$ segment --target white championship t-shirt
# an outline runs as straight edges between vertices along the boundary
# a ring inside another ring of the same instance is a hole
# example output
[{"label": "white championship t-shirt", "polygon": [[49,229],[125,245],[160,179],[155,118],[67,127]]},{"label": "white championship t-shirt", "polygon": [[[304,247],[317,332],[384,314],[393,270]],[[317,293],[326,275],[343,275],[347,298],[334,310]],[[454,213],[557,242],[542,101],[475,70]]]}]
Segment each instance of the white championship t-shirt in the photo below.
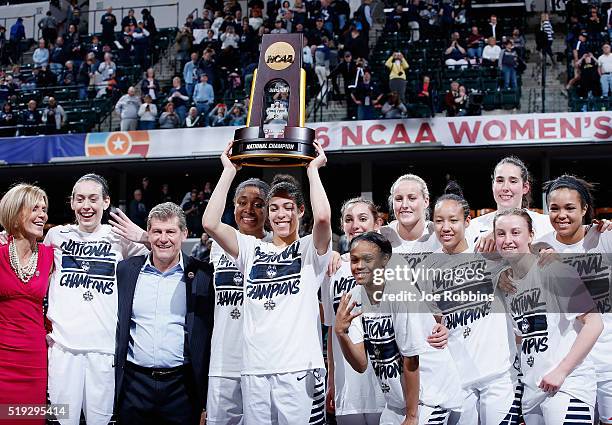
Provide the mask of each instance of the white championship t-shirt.
[{"label": "white championship t-shirt", "polygon": [[461,377],[462,386],[467,389],[473,385],[501,375],[509,371],[515,358],[516,350],[511,327],[505,313],[503,302],[495,291],[494,280],[501,270],[501,264],[486,260],[481,254],[470,253],[468,249],[463,253],[448,255],[439,250],[431,255],[418,266],[422,271],[417,280],[417,286],[422,293],[440,297],[440,299],[428,301],[433,310],[443,315],[443,322],[449,331],[448,346]]},{"label": "white championship t-shirt", "polygon": [[[522,380],[525,386],[522,402],[523,412],[528,413],[546,399],[548,395],[538,387],[542,377],[554,369],[568,354],[582,326],[577,317],[595,308],[592,298],[576,272],[571,266],[556,262],[540,268],[536,262],[523,278],[512,280],[517,287],[517,293],[504,296],[508,312],[511,316],[515,334],[522,336],[521,351],[521,370],[524,376]],[[565,380],[559,390],[592,406],[595,404],[596,384],[595,370],[589,356],[575,368]]]},{"label": "white championship t-shirt", "polygon": [[77,225],[63,225],[51,228],[45,238],[44,243],[54,247],[54,271],[50,279],[48,317],[52,324],[53,331],[48,335],[54,342],[69,350],[110,354],[114,354],[117,320],[117,308],[116,267],[119,261],[129,257],[149,253],[144,245],[129,241],[113,233],[110,225],[102,225],[96,232],[90,233],[80,231]]},{"label": "white championship t-shirt", "polygon": [[392,244],[393,253],[406,254],[414,254],[418,256],[419,261],[426,256],[441,247],[441,245],[435,234],[433,222],[427,220],[422,236],[413,241],[402,239],[398,232],[399,222],[395,220],[380,229],[380,233]]},{"label": "white championship t-shirt", "polygon": [[[243,275],[238,269],[233,258],[226,253],[214,240],[211,247],[210,261],[214,266],[215,307],[214,316],[214,324],[211,345],[211,354],[209,372],[209,376],[224,377],[240,377],[242,366],[243,320],[243,300],[244,294]],[[262,239],[269,242],[272,236],[270,232]]]},{"label": "white championship t-shirt", "polygon": [[604,329],[597,342],[591,352],[590,356],[595,366],[598,381],[612,380],[612,293],[611,289],[612,273],[612,233],[608,232],[601,233],[595,227],[591,227],[586,235],[580,242],[570,245],[563,244],[556,239],[556,232],[550,233],[538,241],[546,243],[552,247],[557,253],[561,254],[561,260],[575,269],[590,293],[598,310],[602,315]]},{"label": "white championship t-shirt", "polygon": [[[335,332],[331,331],[331,340],[334,364],[335,402],[335,408],[336,416],[353,414],[376,413],[382,412],[385,405],[385,400],[379,384],[370,363],[364,373],[356,372],[344,357]],[[321,288],[321,299],[323,306],[326,326],[334,326],[337,309],[343,294],[350,291],[356,284],[355,280],[351,273],[350,263],[344,255],[341,266],[331,278],[326,278]]]},{"label": "white championship t-shirt", "polygon": [[[472,246],[476,243],[481,236],[485,236],[493,231],[493,223],[496,213],[495,211],[475,218],[471,220],[466,232],[466,238],[469,245]],[[534,233],[534,240],[542,237],[554,230],[552,226],[548,215],[538,213],[530,210],[526,210],[532,220]]]},{"label": "white championship t-shirt", "polygon": [[318,255],[311,235],[303,237],[286,247],[280,248],[271,243],[261,241],[252,236],[244,235],[236,231],[239,248],[239,253],[236,263],[245,278],[244,301],[243,309],[244,319],[243,374],[253,375],[260,374],[276,374],[324,368],[319,310],[318,291],[324,278],[331,254],[331,242],[325,255]]},{"label": "white championship t-shirt", "polygon": [[[448,349],[439,350],[432,348],[427,342],[427,338],[435,324],[435,319],[422,303],[405,303],[393,302],[383,299],[379,304],[371,304],[363,288],[358,286],[351,290],[351,296],[361,307],[363,314],[352,321],[349,330],[349,337],[354,344],[363,342],[367,353],[388,405],[400,409],[405,408],[403,369],[403,357],[419,356],[420,387],[419,392],[419,402],[424,405],[451,409],[459,407],[460,381]],[[396,284],[386,283],[384,293],[398,293],[397,289],[391,288]],[[412,292],[418,293],[413,287]]]}]

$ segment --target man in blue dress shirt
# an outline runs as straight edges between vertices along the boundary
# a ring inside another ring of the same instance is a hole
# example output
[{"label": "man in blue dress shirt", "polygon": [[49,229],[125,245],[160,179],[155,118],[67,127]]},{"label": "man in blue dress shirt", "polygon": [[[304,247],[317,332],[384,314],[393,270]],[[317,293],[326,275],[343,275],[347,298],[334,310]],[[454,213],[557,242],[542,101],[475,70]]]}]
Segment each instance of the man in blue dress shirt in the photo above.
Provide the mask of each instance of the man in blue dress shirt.
[{"label": "man in blue dress shirt", "polygon": [[151,251],[149,256],[136,256],[120,262],[117,269],[118,298],[119,302],[116,353],[116,399],[120,422],[128,425],[151,424],[198,424],[204,412],[207,389],[207,379],[214,310],[214,290],[212,284],[212,266],[182,254],[181,245],[188,235],[184,213],[178,205],[167,202],[152,208],[147,220],[147,230]]}]

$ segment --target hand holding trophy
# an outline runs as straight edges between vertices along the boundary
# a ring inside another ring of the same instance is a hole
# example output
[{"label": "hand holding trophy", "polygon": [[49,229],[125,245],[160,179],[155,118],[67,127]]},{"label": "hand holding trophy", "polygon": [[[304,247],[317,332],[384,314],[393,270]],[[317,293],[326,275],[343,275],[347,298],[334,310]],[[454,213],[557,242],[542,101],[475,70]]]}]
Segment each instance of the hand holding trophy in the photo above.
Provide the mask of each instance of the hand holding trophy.
[{"label": "hand holding trophy", "polygon": [[232,162],[242,165],[258,167],[290,167],[305,166],[316,157],[317,151],[314,145],[315,131],[304,126],[305,118],[306,74],[302,68],[303,34],[267,34],[263,37],[258,67],[255,71],[252,85],[247,118],[247,127],[236,130],[230,158]]}]

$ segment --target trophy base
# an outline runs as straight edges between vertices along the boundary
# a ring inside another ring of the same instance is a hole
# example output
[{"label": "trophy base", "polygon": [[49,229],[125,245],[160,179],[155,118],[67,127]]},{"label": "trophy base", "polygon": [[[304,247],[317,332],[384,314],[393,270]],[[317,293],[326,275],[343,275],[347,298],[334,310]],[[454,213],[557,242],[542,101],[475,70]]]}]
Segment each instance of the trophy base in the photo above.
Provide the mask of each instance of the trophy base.
[{"label": "trophy base", "polygon": [[235,162],[245,166],[268,168],[294,167],[305,166],[317,156],[313,143],[315,136],[315,131],[305,127],[293,127],[285,126],[283,138],[270,138],[260,137],[260,127],[245,127],[235,131],[234,142],[230,159]]}]

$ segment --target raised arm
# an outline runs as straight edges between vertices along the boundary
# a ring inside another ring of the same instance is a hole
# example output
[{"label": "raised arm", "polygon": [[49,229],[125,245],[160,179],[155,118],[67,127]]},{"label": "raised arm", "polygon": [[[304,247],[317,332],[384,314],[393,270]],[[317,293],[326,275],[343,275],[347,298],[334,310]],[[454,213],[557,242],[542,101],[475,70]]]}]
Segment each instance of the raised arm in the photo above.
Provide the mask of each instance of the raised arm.
[{"label": "raised arm", "polygon": [[239,253],[237,235],[236,237],[235,229],[221,221],[230,187],[239,167],[230,161],[229,156],[233,142],[230,142],[220,157],[223,165],[223,172],[210,198],[202,218],[202,224],[205,231],[208,234],[221,246],[221,248],[231,256],[237,258]]},{"label": "raised arm", "polygon": [[331,210],[330,205],[319,175],[319,168],[325,166],[327,160],[324,152],[320,144],[315,141],[314,145],[317,151],[318,156],[308,164],[307,173],[309,179],[310,195],[311,204],[314,223],[312,232],[314,244],[318,254],[323,256],[328,250],[332,235],[331,226]]},{"label": "raised arm", "polygon": [[[350,293],[345,293],[342,297],[336,315],[335,325],[333,328],[338,340],[344,357],[354,370],[360,373],[366,372],[368,359],[363,341],[359,343],[353,343],[348,333],[352,320],[361,315],[361,312],[353,313],[352,311],[356,305],[356,302],[352,301]],[[350,302],[351,308],[348,308]]]}]

